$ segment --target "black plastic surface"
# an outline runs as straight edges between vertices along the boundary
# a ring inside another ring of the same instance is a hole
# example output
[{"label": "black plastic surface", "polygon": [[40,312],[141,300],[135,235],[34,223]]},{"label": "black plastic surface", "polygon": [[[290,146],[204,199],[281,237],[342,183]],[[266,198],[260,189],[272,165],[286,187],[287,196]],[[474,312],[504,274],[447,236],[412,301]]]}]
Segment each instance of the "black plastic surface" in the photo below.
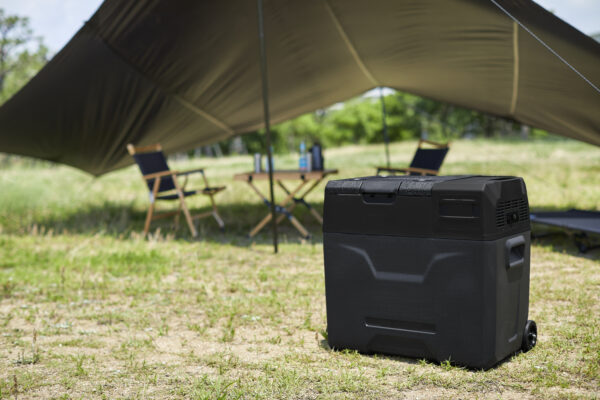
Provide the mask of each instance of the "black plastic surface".
[{"label": "black plastic surface", "polygon": [[325,194],[324,219],[324,232],[371,234],[413,237],[432,237],[454,239],[491,240],[530,230],[529,211],[526,189],[523,179],[516,177],[464,176],[377,176],[331,181],[327,183]]},{"label": "black plastic surface", "polygon": [[[520,220],[519,207],[523,198],[528,211],[526,190],[522,179],[510,177],[429,177],[420,181],[412,177],[373,179],[341,180],[327,186],[324,220],[324,248],[328,335],[329,346],[338,349],[349,348],[368,353],[377,352],[442,361],[447,360],[472,368],[489,368],[521,348],[528,314],[530,262],[530,236],[528,219]],[[511,221],[516,212],[518,221]]]}]

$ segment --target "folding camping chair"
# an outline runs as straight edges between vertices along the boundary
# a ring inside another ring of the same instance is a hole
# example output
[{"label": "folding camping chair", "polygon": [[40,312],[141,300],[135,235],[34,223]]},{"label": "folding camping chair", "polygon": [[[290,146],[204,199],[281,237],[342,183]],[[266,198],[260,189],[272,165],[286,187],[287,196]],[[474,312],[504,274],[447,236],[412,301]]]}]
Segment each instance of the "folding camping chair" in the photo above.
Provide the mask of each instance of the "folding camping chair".
[{"label": "folding camping chair", "polygon": [[[183,212],[193,237],[197,237],[197,231],[193,223],[193,218],[204,218],[213,215],[222,231],[224,227],[224,223],[218,212],[214,198],[215,194],[225,189],[225,186],[211,187],[208,181],[203,169],[195,169],[187,171],[171,171],[167,163],[160,144],[156,144],[142,147],[136,147],[131,144],[127,145],[128,152],[132,155],[140,169],[142,176],[148,187],[149,191],[150,206],[147,213],[144,230],[144,236],[147,235],[152,220],[171,216],[175,216],[175,225],[178,226],[180,213]],[[202,194],[208,196],[211,202],[212,210],[192,217],[185,203],[185,198],[196,194]],[[177,211],[163,213],[154,215],[155,204],[156,200],[179,200],[179,207]],[[201,173],[205,187],[198,190],[186,190],[188,176],[194,173]],[[177,178],[181,176],[186,177],[182,185]]]},{"label": "folding camping chair", "polygon": [[[427,140],[421,139],[412,161],[409,167],[404,168],[388,167],[377,167],[377,175],[379,175],[383,172],[392,175],[400,174],[417,175],[438,175],[441,166],[449,149],[449,143],[443,144]],[[423,148],[423,144],[428,144],[434,148]]]}]

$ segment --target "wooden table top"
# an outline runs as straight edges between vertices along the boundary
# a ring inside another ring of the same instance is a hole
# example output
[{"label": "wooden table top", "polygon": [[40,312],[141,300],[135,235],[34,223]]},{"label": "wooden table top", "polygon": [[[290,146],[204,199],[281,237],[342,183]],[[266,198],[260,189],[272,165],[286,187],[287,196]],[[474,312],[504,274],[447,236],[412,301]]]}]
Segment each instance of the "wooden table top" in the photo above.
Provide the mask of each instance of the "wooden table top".
[{"label": "wooden table top", "polygon": [[[273,179],[278,180],[311,180],[320,179],[328,175],[338,173],[338,169],[324,169],[326,170],[312,171],[290,170],[277,170],[273,171]],[[241,173],[234,175],[234,180],[248,181],[253,180],[269,180],[269,173],[265,171],[257,172],[251,172]]]}]

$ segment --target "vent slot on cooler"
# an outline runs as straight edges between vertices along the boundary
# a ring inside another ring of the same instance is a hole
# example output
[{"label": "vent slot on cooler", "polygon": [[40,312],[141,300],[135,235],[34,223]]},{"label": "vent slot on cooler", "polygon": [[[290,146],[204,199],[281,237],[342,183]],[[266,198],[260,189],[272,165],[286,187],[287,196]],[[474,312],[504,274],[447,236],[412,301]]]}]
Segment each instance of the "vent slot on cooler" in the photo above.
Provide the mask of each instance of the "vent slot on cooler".
[{"label": "vent slot on cooler", "polygon": [[467,198],[444,198],[440,200],[439,207],[439,212],[440,218],[467,220],[479,219],[480,215],[480,207],[477,199]]},{"label": "vent slot on cooler", "polygon": [[505,201],[498,201],[496,211],[496,227],[501,228],[521,221],[525,221],[529,220],[529,210],[527,201],[523,198]]}]

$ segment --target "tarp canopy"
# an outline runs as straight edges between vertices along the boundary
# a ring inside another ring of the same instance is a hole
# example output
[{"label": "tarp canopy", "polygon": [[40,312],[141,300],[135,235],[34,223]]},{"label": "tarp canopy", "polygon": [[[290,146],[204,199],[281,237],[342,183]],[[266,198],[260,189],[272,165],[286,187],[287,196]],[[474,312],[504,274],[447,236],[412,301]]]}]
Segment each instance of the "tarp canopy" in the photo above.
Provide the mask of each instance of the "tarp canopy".
[{"label": "tarp canopy", "polygon": [[[600,146],[600,45],[530,0],[446,0],[265,0],[265,30],[272,121],[277,122],[348,99],[379,85],[510,118],[559,134]],[[98,175],[131,163],[125,144],[145,145],[159,141],[167,152],[182,151],[263,127],[263,118],[256,2],[245,0],[209,1],[187,0],[106,0],[70,42],[19,92],[0,108],[0,151],[31,156],[68,164]],[[500,9],[499,5],[521,22],[588,80],[580,76]]]}]

